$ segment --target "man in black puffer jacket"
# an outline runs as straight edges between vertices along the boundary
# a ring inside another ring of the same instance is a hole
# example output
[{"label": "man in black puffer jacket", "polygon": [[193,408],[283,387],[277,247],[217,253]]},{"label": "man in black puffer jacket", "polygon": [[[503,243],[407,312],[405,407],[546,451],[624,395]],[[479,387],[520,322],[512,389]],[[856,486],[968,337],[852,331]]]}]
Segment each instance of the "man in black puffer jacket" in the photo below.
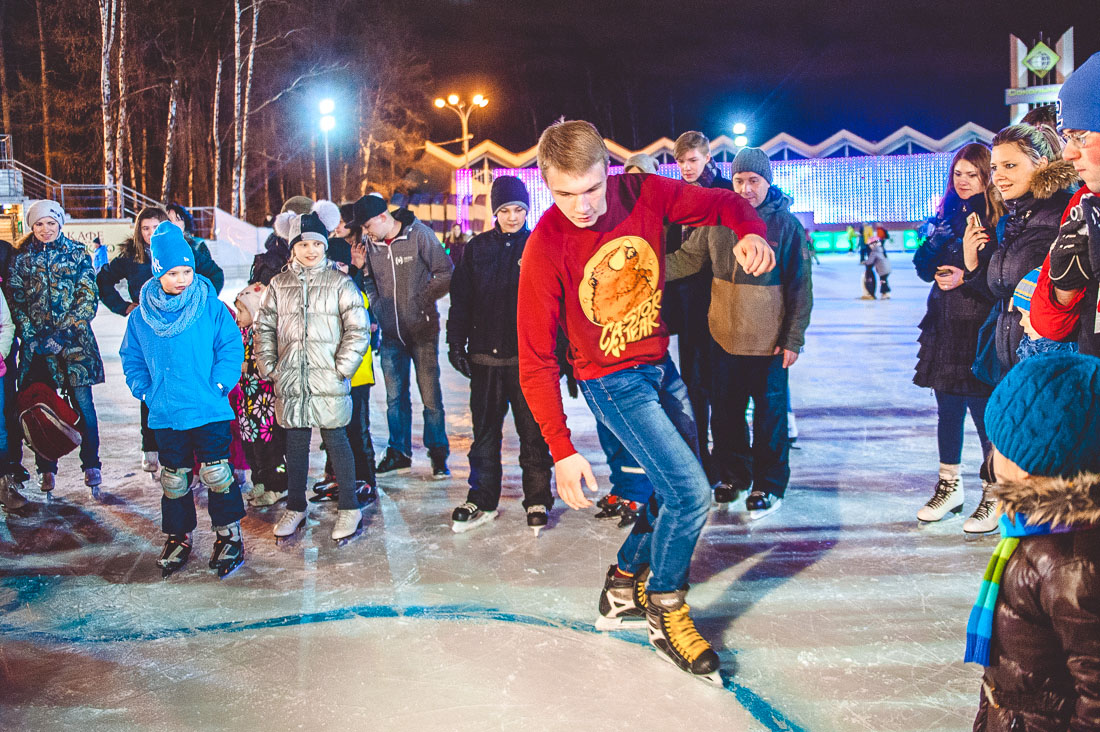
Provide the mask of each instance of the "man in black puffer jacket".
[{"label": "man in black puffer jacket", "polygon": [[463,249],[450,282],[451,302],[447,327],[450,363],[471,381],[471,406],[474,440],[469,453],[470,471],[468,499],[452,513],[454,531],[463,532],[496,516],[502,481],[501,446],[503,421],[510,406],[520,442],[520,465],[528,525],[537,531],[547,524],[547,514],[553,501],[550,488],[552,461],[548,447],[520,389],[516,315],[521,257],[529,234],[526,223],[530,197],[521,180],[511,176],[502,176],[493,181],[490,198],[496,222],[494,228],[473,238]]}]

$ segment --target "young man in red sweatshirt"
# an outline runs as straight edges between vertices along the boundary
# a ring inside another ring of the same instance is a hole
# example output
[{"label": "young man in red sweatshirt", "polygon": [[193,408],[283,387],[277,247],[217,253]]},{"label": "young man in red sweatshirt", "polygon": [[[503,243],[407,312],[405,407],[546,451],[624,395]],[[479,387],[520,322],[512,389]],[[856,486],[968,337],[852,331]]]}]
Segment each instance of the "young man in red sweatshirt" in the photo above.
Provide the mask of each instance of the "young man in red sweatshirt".
[{"label": "young man in red sweatshirt", "polygon": [[558,496],[574,510],[592,506],[581,487],[597,491],[590,463],[574,449],[563,410],[555,348],[559,326],[570,343],[569,353],[581,390],[597,419],[621,441],[654,484],[656,495],[620,549],[617,564],[609,568],[601,597],[598,627],[608,629],[645,618],[651,643],[668,659],[687,672],[717,679],[719,657],[694,627],[685,598],[691,556],[706,519],[711,488],[699,460],[697,435],[686,388],[667,352],[668,334],[660,316],[664,275],[664,223],[729,226],[738,236],[734,255],[747,271],[759,275],[775,267],[774,252],[763,237],[766,228],[748,202],[730,191],[694,187],[655,175],[638,174],[608,177],[609,153],[597,130],[585,121],[559,122],[544,130],[538,145],[538,164],[556,205],[545,213],[529,238],[521,267],[517,316],[521,387],[553,455]]}]

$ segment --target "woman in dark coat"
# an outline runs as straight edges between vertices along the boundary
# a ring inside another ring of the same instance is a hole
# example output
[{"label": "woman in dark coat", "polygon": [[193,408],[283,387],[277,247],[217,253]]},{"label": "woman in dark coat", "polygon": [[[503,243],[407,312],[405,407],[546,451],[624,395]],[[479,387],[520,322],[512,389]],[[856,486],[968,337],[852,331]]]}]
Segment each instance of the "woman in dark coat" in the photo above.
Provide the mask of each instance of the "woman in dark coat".
[{"label": "woman in dark coat", "polygon": [[[989,172],[990,152],[986,146],[974,142],[960,149],[952,160],[946,191],[935,216],[925,226],[926,237],[912,259],[920,279],[934,283],[928,297],[926,314],[920,324],[919,350],[914,384],[934,390],[938,409],[937,429],[940,470],[933,496],[917,513],[920,521],[935,521],[962,510],[964,494],[960,472],[965,420],[968,409],[980,439],[984,458],[991,452],[984,425],[985,404],[993,388],[974,377],[971,368],[976,352],[979,329],[989,313],[993,299],[986,290],[964,281],[963,240],[967,217],[975,214],[987,227],[1000,216],[999,197],[992,189]],[[971,518],[964,522],[964,531],[977,533],[996,529],[993,502],[984,498],[988,475],[983,464],[983,498]]]}]

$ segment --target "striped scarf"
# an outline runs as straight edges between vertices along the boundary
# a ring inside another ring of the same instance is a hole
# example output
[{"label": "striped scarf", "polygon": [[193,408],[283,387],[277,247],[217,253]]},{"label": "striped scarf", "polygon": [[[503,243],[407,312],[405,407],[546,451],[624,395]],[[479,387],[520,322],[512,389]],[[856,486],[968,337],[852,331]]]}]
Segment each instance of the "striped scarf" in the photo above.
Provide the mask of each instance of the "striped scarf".
[{"label": "striped scarf", "polygon": [[1028,526],[1026,517],[1021,513],[1017,513],[1014,520],[1009,520],[1007,516],[1002,516],[999,521],[1001,537],[986,568],[976,602],[971,611],[967,625],[964,661],[989,666],[990,652],[996,603],[999,595],[1000,585],[1006,565],[1019,544],[1021,537],[1053,533],[1050,523]]}]

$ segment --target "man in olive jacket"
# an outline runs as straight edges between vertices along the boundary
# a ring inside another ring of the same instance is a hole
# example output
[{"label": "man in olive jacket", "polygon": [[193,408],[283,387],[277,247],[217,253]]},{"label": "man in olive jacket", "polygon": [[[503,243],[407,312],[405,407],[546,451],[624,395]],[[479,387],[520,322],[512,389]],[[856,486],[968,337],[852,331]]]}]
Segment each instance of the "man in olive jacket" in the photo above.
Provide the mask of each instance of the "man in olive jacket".
[{"label": "man in olive jacket", "polygon": [[[734,237],[724,227],[703,227],[694,231],[678,251],[666,255],[666,281],[688,276],[710,264],[713,273],[708,321],[712,338],[711,383],[713,466],[718,476],[714,497],[720,502],[732,502],[743,489],[753,488],[745,503],[750,519],[760,518],[778,508],[789,481],[788,396],[788,368],[795,363],[801,350],[812,307],[811,265],[803,226],[789,211],[792,199],[773,184],[769,157],[759,148],[743,148],[732,163],[734,190],[752,204],[767,226],[767,239],[776,250],[776,268],[755,278],[738,267],[733,253]],[[750,397],[754,404],[753,442],[750,448],[745,414]]]},{"label": "man in olive jacket", "polygon": [[358,284],[367,295],[382,335],[380,353],[387,394],[387,414],[389,442],[386,454],[377,467],[378,474],[409,470],[411,463],[411,423],[410,366],[415,367],[417,384],[424,407],[424,444],[431,458],[433,478],[444,479],[450,476],[446,463],[449,452],[438,362],[439,316],[435,301],[448,293],[453,266],[435,233],[405,208],[390,212],[386,201],[377,194],[368,194],[353,204],[353,220],[348,225],[362,227],[367,243],[364,263],[357,275]]}]

